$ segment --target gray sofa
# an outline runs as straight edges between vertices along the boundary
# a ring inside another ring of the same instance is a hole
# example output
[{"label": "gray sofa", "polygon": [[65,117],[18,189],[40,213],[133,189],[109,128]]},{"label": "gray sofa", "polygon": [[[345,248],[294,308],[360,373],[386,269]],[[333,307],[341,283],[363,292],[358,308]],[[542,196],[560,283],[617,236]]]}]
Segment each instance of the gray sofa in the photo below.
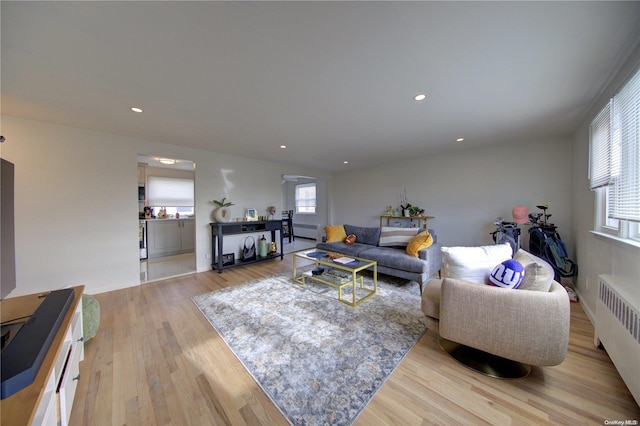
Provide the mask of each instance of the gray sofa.
[{"label": "gray sofa", "polygon": [[377,261],[377,272],[414,281],[420,283],[420,292],[422,293],[423,285],[430,279],[439,273],[442,263],[441,245],[437,241],[437,237],[433,229],[428,229],[434,241],[431,246],[418,252],[418,258],[408,255],[405,247],[400,246],[396,247],[380,246],[379,243],[381,227],[361,227],[350,225],[344,225],[346,235],[352,234],[356,235],[356,242],[350,245],[343,242],[323,242],[316,244],[318,249],[341,253],[350,256],[373,260]]}]

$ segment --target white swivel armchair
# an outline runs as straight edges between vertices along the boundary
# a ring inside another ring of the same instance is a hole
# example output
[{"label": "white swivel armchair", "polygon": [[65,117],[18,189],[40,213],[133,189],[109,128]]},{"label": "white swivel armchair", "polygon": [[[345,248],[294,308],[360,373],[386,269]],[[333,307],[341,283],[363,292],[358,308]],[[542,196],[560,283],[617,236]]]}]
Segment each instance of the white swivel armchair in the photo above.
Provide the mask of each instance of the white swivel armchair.
[{"label": "white swivel armchair", "polygon": [[423,293],[422,306],[428,327],[437,331],[442,348],[463,364],[489,375],[501,377],[520,377],[529,373],[530,365],[550,366],[562,363],[567,352],[569,337],[570,303],[566,290],[553,279],[553,270],[548,263],[520,249],[513,258],[525,266],[526,289],[510,290],[453,278],[434,279],[429,281]]}]

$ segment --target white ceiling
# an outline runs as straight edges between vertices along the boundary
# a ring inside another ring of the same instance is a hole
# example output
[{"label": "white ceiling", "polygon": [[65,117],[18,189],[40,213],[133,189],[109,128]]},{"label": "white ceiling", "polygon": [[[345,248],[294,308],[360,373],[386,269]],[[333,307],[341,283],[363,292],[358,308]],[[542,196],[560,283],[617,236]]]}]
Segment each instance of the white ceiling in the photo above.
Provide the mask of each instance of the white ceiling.
[{"label": "white ceiling", "polygon": [[[639,41],[640,2],[132,2],[1,2],[2,114],[225,153],[308,166],[330,171],[364,167],[449,150],[571,134],[613,71]],[[427,93],[427,100],[418,104],[411,99],[418,91]],[[130,111],[131,106],[141,106],[145,111],[139,115]]]}]

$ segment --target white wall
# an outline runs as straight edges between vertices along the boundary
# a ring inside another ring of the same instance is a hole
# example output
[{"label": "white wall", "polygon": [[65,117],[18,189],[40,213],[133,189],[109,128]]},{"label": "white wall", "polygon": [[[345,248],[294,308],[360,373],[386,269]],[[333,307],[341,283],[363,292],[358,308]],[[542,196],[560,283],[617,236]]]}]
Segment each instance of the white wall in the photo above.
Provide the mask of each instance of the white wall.
[{"label": "white wall", "polygon": [[[493,221],[498,215],[512,221],[511,211],[514,206],[522,204],[537,213],[536,204],[547,203],[554,222],[558,225],[562,238],[570,243],[571,203],[571,138],[560,138],[482,148],[417,158],[408,161],[392,163],[367,170],[359,170],[334,174],[333,182],[333,213],[332,222],[366,226],[379,226],[379,217],[388,205],[399,206],[401,193],[406,189],[408,201],[425,209],[425,214],[436,217],[429,221],[429,227],[435,230],[441,243],[447,246],[460,245],[466,246],[492,244],[490,233],[494,230]],[[528,225],[523,228],[524,247],[528,248]]]},{"label": "white wall", "polygon": [[[2,134],[8,139],[2,145],[2,156],[15,164],[15,191],[17,287],[10,297],[72,285],[85,284],[87,293],[92,294],[140,284],[138,247],[137,154],[146,153],[196,161],[195,189],[196,211],[196,260],[198,272],[210,269],[211,242],[209,225],[213,208],[209,201],[227,196],[235,205],[231,207],[232,217],[243,217],[247,207],[255,208],[265,215],[267,206],[274,205],[280,210],[282,194],[280,182],[282,173],[294,173],[328,179],[328,175],[316,170],[192,149],[114,135],[59,126],[7,116],[2,116]],[[225,240],[225,252],[239,251],[241,243],[236,239]]]},{"label": "white wall", "polygon": [[589,168],[589,124],[605,104],[640,66],[640,46],[629,57],[618,73],[613,77],[579,127],[574,136],[572,157],[573,165],[572,183],[573,193],[573,210],[577,212],[572,223],[573,233],[575,237],[579,274],[575,283],[582,305],[593,323],[595,316],[595,309],[598,292],[598,274],[620,275],[637,284],[635,291],[640,292],[640,249],[597,236],[590,232],[594,229],[595,217],[595,193],[589,190],[588,172]]}]

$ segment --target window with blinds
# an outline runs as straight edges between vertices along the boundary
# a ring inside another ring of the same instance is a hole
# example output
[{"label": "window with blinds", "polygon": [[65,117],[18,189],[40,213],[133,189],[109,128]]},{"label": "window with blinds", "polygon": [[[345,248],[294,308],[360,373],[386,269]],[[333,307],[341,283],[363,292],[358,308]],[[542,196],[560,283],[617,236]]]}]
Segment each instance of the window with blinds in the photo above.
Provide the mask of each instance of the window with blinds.
[{"label": "window with blinds", "polygon": [[194,179],[188,179],[157,176],[148,176],[148,202],[149,206],[182,207],[189,207],[194,206]]},{"label": "window with blinds", "polygon": [[312,214],[316,212],[316,183],[307,183],[305,184],[300,184],[296,185],[295,189],[295,193],[296,213],[308,214]]},{"label": "window with blinds", "polygon": [[598,192],[599,201],[597,227],[615,229],[622,238],[637,238],[640,220],[640,71],[638,71],[604,107],[590,124],[590,188]]}]

